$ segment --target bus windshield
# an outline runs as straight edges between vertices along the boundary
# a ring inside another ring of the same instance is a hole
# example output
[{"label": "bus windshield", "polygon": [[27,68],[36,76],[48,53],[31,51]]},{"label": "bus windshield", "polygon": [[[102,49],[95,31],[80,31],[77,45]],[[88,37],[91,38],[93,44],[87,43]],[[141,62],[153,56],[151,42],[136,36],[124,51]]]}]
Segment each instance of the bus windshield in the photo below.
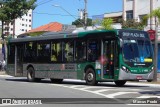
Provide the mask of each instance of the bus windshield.
[{"label": "bus windshield", "polygon": [[152,56],[153,58],[152,51],[152,50],[150,42],[146,40],[137,40],[131,39],[133,40],[129,39],[124,39],[123,42],[123,46],[122,48],[124,61],[127,62],[152,62]]}]

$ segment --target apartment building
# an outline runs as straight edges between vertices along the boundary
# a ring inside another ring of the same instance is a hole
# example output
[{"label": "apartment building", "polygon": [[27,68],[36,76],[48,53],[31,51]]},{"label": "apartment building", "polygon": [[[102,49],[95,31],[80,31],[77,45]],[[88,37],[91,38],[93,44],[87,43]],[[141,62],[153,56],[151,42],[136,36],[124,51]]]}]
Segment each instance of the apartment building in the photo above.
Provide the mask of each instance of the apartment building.
[{"label": "apartment building", "polygon": [[[123,20],[134,19],[139,22],[143,19],[141,18],[146,15],[151,13],[151,11],[159,7],[160,7],[160,0],[123,0],[123,10],[120,12],[106,13],[104,14],[104,18],[108,18],[109,16],[109,18],[118,19],[122,18]],[[155,30],[155,22],[156,22],[155,18],[150,19],[148,20],[148,24],[144,29],[145,31],[146,29],[146,31],[151,29],[154,30]],[[115,24],[118,24],[118,28],[122,25],[119,25],[117,22],[118,21],[114,21],[117,23]]]},{"label": "apartment building", "polygon": [[27,14],[26,14],[20,18],[15,19],[14,21],[10,23],[6,22],[4,24],[4,29],[3,27],[4,31],[4,34],[5,36],[10,35],[17,35],[27,32],[32,29],[32,19],[33,15],[32,17],[33,13],[32,15],[32,10],[29,10]]},{"label": "apartment building", "polygon": [[[139,22],[140,21],[142,20],[142,17],[146,15],[151,13],[151,11],[159,7],[160,7],[160,0],[123,0],[123,19],[125,20],[130,19],[134,19]],[[148,20],[148,24],[146,28],[145,29],[145,30],[149,30],[151,29],[155,30],[155,22],[156,22],[155,18],[152,18]]]}]

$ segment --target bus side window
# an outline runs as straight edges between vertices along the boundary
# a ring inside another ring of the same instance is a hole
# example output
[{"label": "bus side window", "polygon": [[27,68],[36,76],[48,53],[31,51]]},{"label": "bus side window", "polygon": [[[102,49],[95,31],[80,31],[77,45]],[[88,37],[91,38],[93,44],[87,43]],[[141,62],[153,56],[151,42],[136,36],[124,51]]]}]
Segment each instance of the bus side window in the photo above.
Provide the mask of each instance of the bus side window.
[{"label": "bus side window", "polygon": [[41,62],[44,62],[49,61],[50,57],[50,42],[39,42],[41,43],[37,43],[38,56],[38,60]]},{"label": "bus side window", "polygon": [[86,42],[84,41],[76,41],[76,47],[75,52],[76,50],[75,59],[77,61],[85,61],[86,59]]},{"label": "bus side window", "polygon": [[58,43],[53,42],[55,43],[53,43],[52,41],[51,50],[51,61],[55,62],[58,61],[58,53],[60,48],[60,44]]},{"label": "bus side window", "polygon": [[89,40],[88,43],[88,50],[87,48],[88,60],[90,61],[94,61],[98,59],[99,54],[100,55],[99,51],[100,53],[98,42],[97,40]]},{"label": "bus side window", "polygon": [[13,64],[15,61],[15,57],[14,59],[15,55],[15,45],[11,44],[9,46],[8,59],[8,63]]},{"label": "bus side window", "polygon": [[74,46],[74,42],[75,41],[72,40],[65,42],[64,46],[65,44],[64,49],[64,53],[63,51],[64,55],[63,56],[65,57],[63,59],[65,60],[63,61],[72,62],[74,57],[72,56],[74,56],[73,51]]}]

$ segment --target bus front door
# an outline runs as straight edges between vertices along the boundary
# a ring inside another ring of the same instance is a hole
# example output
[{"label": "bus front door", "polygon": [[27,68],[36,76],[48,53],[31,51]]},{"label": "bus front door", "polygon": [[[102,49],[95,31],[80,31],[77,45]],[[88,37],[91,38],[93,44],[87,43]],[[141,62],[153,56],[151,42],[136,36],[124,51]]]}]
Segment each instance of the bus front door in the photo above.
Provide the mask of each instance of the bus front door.
[{"label": "bus front door", "polygon": [[23,62],[22,64],[23,60],[23,45],[16,45],[15,48],[15,76],[23,76]]},{"label": "bus front door", "polygon": [[103,67],[103,78],[108,79],[113,79],[114,77],[114,54],[115,40],[106,40],[104,41],[103,42],[103,52],[102,50],[104,57],[105,55],[106,61],[106,62]]}]

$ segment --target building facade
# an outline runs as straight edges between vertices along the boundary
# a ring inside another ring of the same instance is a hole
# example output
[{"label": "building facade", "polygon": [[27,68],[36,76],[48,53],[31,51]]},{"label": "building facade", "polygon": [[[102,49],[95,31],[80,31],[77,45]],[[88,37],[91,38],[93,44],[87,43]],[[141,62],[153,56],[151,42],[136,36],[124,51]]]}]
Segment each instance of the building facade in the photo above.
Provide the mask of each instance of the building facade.
[{"label": "building facade", "polygon": [[[114,19],[118,19],[122,18],[124,20],[133,19],[137,21],[138,22],[140,22],[142,20],[143,16],[144,16],[151,13],[151,11],[159,7],[160,7],[160,0],[123,0],[123,8],[122,12],[121,12],[105,13],[104,16],[104,18],[108,18],[109,17]],[[144,29],[145,31],[146,29],[146,31],[151,29],[154,30],[155,30],[155,25],[156,21],[155,18],[151,18],[150,20],[149,18],[147,25]],[[116,24],[118,24],[117,22]],[[159,39],[160,41],[160,38]]]},{"label": "building facade", "polygon": [[17,35],[27,32],[32,29],[32,19],[33,15],[32,17],[33,13],[32,15],[32,10],[29,10],[27,14],[26,14],[20,18],[15,19],[14,21],[10,23],[6,22],[4,22],[4,29],[3,27],[4,33],[2,33],[6,36],[11,35]]},{"label": "building facade", "polygon": [[[142,20],[143,16],[144,16],[151,13],[151,11],[152,11],[157,8],[160,7],[160,0],[123,0],[123,19],[125,20],[130,19],[134,19],[139,22],[140,21]],[[146,30],[151,30],[149,29],[155,30],[155,22],[156,22],[155,18],[152,18],[148,20],[148,24],[145,29]]]}]

